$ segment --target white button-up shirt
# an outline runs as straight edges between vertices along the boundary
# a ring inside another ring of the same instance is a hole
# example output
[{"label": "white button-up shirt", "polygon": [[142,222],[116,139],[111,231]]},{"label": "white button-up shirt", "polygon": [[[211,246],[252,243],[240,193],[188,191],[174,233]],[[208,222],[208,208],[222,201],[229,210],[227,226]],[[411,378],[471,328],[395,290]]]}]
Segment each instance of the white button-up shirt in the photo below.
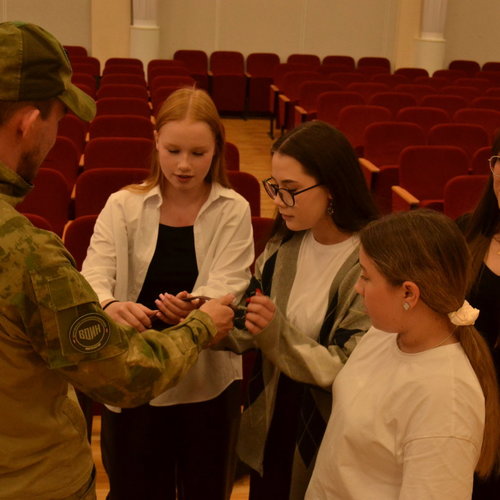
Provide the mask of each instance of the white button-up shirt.
[{"label": "white button-up shirt", "polygon": [[[113,298],[123,301],[136,301],[142,288],[148,268],[156,248],[162,199],[160,190],[158,186],[147,192],[138,192],[125,189],[111,195],[96,222],[87,255],[82,267],[82,273],[92,286],[101,301]],[[192,294],[219,297],[232,292],[239,300],[247,287],[250,276],[249,268],[254,258],[253,239],[249,204],[241,195],[214,182],[212,188],[194,223],[194,238],[198,275]],[[241,360],[239,355],[222,351],[205,350],[200,353],[198,361],[183,379],[175,386],[153,400],[151,405],[160,406],[205,401],[216,397],[233,381],[242,378]]]}]

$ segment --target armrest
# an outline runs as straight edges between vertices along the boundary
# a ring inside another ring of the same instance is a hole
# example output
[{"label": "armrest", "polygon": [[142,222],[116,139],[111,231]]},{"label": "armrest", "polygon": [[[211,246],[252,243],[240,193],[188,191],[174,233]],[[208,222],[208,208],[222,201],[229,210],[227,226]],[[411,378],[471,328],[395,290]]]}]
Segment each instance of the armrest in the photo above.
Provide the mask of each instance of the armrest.
[{"label": "armrest", "polygon": [[420,201],[408,191],[400,186],[391,186],[392,194],[392,211],[405,211],[415,209],[419,207]]},{"label": "armrest", "polygon": [[369,189],[373,190],[375,182],[376,177],[380,171],[378,167],[366,158],[359,158],[359,163]]},{"label": "armrest", "polygon": [[309,112],[299,105],[295,105],[294,108],[294,126],[297,126],[302,123],[308,121],[312,120],[316,117],[316,113],[314,112]]}]

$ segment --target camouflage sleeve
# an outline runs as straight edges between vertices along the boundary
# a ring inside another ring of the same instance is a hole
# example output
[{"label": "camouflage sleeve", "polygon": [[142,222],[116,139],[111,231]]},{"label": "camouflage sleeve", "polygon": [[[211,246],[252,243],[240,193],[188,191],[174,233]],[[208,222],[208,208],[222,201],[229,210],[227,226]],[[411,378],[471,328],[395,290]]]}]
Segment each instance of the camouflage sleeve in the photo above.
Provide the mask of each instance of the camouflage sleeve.
[{"label": "camouflage sleeve", "polygon": [[147,402],[173,384],[196,362],[199,351],[215,336],[216,330],[210,317],[201,311],[194,311],[185,321],[174,327],[161,332],[151,330],[141,333],[131,328],[113,322],[100,306],[93,290],[80,273],[73,267],[72,262],[62,247],[55,242],[46,249],[51,258],[42,257],[43,263],[28,266],[24,287],[25,295],[20,308],[28,337],[35,350],[50,368],[57,370],[76,387],[98,401],[124,407],[135,406]]}]

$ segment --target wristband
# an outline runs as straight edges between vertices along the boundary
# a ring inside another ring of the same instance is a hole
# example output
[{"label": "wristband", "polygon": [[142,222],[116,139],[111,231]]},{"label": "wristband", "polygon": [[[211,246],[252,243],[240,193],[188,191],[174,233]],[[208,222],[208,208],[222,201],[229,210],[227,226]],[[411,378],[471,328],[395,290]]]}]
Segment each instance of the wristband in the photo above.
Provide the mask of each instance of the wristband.
[{"label": "wristband", "polygon": [[114,303],[119,302],[119,300],[113,300],[109,302],[104,306],[101,308],[104,310],[109,306]]}]

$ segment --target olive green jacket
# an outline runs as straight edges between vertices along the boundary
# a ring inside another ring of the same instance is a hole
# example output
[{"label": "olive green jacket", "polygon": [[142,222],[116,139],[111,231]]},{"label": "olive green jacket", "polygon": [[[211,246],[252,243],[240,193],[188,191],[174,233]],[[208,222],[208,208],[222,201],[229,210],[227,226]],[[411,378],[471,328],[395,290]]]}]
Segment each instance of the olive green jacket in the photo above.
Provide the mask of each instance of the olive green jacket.
[{"label": "olive green jacket", "polygon": [[116,324],[103,311],[93,290],[76,269],[72,257],[55,234],[36,228],[13,207],[32,187],[13,171],[0,162],[0,488],[0,499],[45,500],[69,498],[88,481],[93,465],[85,430],[85,422],[70,384],[101,402],[124,407],[136,406],[149,401],[175,383],[195,363],[199,352],[215,335],[216,330],[209,316],[197,310],[182,323],[164,332],[148,331],[140,334],[134,329]]},{"label": "olive green jacket", "polygon": [[285,316],[290,293],[296,275],[298,256],[304,232],[297,232],[286,243],[276,238],[270,241],[256,263],[255,277],[261,282],[264,267],[277,251],[270,295],[278,307],[274,318],[260,334],[252,336],[245,330],[233,330],[232,334],[224,340],[224,347],[240,352],[257,347],[263,353],[260,391],[252,390],[251,381],[248,402],[242,417],[238,447],[238,454],[243,461],[262,474],[264,451],[274,411],[280,372],[293,379],[304,384],[305,398],[300,412],[310,417],[297,444],[294,458],[290,499],[303,499],[312,472],[317,451],[331,411],[331,387],[337,374],[362,336],[371,325],[363,305],[362,299],[353,289],[360,273],[357,247],[346,260],[332,280],[329,295],[329,302],[337,305],[324,319],[327,329],[321,340],[315,339],[296,329]]}]

